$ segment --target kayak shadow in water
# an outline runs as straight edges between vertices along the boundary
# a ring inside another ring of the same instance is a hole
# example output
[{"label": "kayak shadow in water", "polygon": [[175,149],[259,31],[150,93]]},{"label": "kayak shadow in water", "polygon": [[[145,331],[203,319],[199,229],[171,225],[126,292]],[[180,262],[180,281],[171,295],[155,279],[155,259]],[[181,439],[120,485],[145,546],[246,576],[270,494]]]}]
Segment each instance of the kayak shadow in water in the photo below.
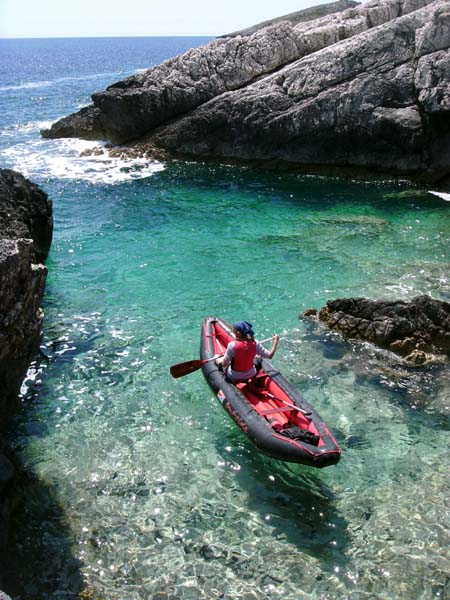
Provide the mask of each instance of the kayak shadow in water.
[{"label": "kayak shadow in water", "polygon": [[[278,461],[262,454],[248,440],[240,438],[240,432],[233,433],[229,432],[223,446],[218,446],[218,450],[226,462],[240,465],[234,472],[240,488],[248,492],[250,510],[259,512],[261,517],[275,533],[277,539],[285,539],[289,544],[293,544],[300,552],[309,554],[319,560],[324,572],[346,564],[346,549],[349,543],[346,519],[341,515],[336,507],[336,499],[332,490],[311,467]],[[233,444],[231,453],[229,444]],[[228,444],[227,451],[224,444]]]},{"label": "kayak shadow in water", "polygon": [[77,600],[85,586],[81,572],[82,562],[73,555],[73,540],[70,526],[56,496],[56,490],[25,470],[15,458],[16,475],[14,483],[8,494],[7,545],[0,549],[0,588],[14,599],[41,600],[45,598],[63,597],[68,600]]}]

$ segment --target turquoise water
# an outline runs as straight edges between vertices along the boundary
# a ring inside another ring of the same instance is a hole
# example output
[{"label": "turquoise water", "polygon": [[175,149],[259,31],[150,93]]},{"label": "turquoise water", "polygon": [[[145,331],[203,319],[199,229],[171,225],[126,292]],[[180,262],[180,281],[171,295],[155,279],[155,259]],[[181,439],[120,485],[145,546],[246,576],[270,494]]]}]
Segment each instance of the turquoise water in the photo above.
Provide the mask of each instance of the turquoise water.
[{"label": "turquoise water", "polygon": [[[450,216],[448,203],[406,182],[363,182],[273,173],[256,168],[176,162],[147,164],[119,159],[80,157],[79,151],[93,145],[76,141],[43,141],[38,135],[43,119],[52,119],[73,109],[93,91],[121,77],[104,59],[82,71],[83,57],[92,56],[92,44],[83,42],[62,47],[59,73],[31,73],[26,83],[10,83],[0,90],[8,107],[0,139],[1,165],[20,169],[42,185],[54,202],[55,229],[45,301],[44,356],[35,366],[24,390],[23,409],[10,436],[33,481],[24,484],[16,521],[20,547],[13,558],[15,599],[73,597],[83,578],[95,599],[228,599],[443,598],[450,593],[449,441],[450,371],[446,365],[411,370],[394,357],[363,344],[349,344],[299,319],[299,312],[340,296],[410,298],[422,293],[450,300],[449,264]],[[169,374],[169,365],[198,357],[201,318],[214,313],[230,322],[243,318],[253,322],[260,340],[278,331],[282,339],[274,362],[324,417],[342,445],[342,460],[337,466],[319,471],[297,465],[284,464],[258,454],[212,396],[200,371],[175,381]],[[146,65],[140,62],[160,48],[154,39],[137,57],[136,41],[120,40],[122,68],[127,74]],[[49,39],[40,52],[53,50]],[[30,84],[47,81],[38,91]]]}]

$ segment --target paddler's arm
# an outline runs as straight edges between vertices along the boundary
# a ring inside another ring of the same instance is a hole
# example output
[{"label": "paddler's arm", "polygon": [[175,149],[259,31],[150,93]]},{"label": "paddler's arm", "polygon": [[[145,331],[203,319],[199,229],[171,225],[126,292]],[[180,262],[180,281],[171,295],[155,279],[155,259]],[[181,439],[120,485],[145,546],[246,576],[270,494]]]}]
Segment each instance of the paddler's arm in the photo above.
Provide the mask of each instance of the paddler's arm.
[{"label": "paddler's arm", "polygon": [[216,359],[215,362],[218,365],[222,365],[222,368],[225,370],[229,365],[230,364],[234,354],[234,342],[230,342],[227,347],[226,351],[224,355]]},{"label": "paddler's arm", "polygon": [[271,350],[270,349],[268,358],[271,359],[274,355],[276,351],[278,345],[279,339],[279,335],[275,334],[273,336],[273,344]]}]

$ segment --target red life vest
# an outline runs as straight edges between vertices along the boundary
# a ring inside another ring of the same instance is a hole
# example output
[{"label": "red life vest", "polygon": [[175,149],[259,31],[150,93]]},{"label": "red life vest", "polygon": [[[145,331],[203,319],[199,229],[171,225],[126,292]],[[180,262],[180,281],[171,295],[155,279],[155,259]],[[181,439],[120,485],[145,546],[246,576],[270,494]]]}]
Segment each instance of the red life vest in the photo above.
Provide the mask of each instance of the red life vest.
[{"label": "red life vest", "polygon": [[245,371],[250,370],[254,366],[253,361],[256,355],[256,342],[252,340],[245,341],[239,340],[235,340],[234,345],[234,357],[232,362],[232,366],[233,370],[238,371]]}]

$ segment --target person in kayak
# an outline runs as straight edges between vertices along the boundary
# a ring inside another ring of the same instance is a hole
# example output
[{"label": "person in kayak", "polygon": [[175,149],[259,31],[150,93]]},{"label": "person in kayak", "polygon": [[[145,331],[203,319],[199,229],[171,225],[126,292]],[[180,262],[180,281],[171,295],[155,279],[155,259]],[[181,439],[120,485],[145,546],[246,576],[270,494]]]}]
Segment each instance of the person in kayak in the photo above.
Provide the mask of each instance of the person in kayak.
[{"label": "person in kayak", "polygon": [[251,324],[245,321],[238,321],[232,328],[237,340],[229,342],[224,356],[216,359],[216,364],[220,365],[231,381],[235,382],[246,381],[254,377],[257,372],[255,365],[255,357],[261,357],[271,359],[275,353],[279,341],[279,337],[276,333],[273,337],[273,344],[270,351],[266,349],[254,339],[254,332]]}]

